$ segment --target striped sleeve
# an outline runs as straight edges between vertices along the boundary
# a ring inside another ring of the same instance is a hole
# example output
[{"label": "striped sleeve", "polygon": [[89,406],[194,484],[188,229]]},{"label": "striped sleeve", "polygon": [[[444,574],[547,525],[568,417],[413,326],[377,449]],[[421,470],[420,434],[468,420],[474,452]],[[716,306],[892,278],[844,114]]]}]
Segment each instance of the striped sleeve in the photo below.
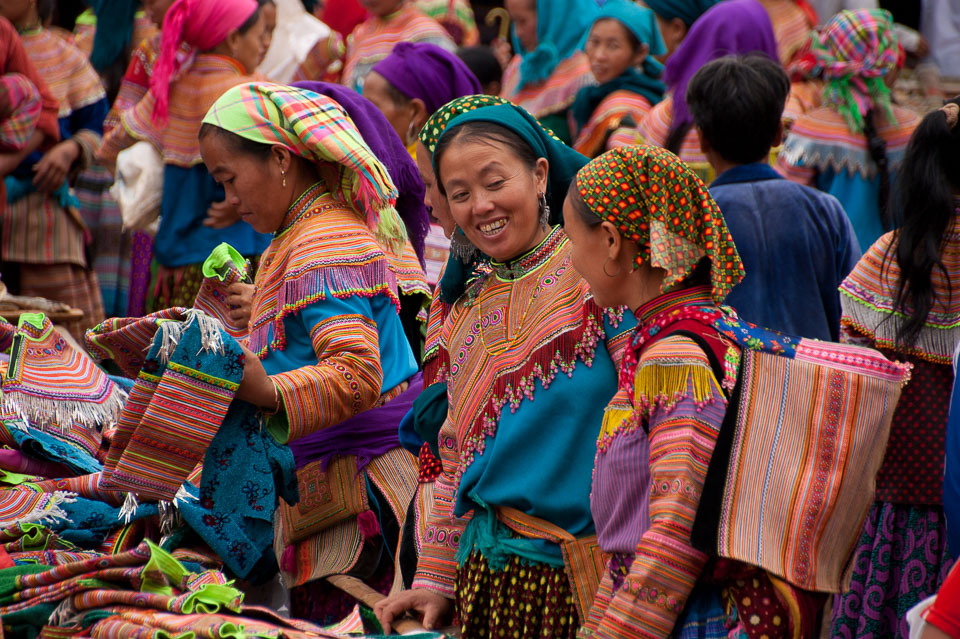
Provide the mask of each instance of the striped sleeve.
[{"label": "striped sleeve", "polygon": [[691,532],[709,462],[726,408],[726,400],[704,353],[695,343],[685,337],[673,336],[650,347],[642,357],[635,377],[634,404],[649,412],[651,490],[650,495],[650,526],[642,536],[628,574],[619,589],[610,596],[605,613],[597,622],[593,637],[614,638],[639,637],[662,638],[670,635],[709,556],[691,547]]},{"label": "striped sleeve", "polygon": [[302,309],[296,316],[284,321],[302,321],[308,327],[317,360],[316,364],[305,366],[271,376],[280,396],[287,418],[288,430],[284,439],[280,433],[274,434],[283,442],[296,439],[341,422],[372,407],[380,396],[383,377],[379,353],[379,337],[369,300],[358,295],[341,300],[329,294],[325,300]]}]

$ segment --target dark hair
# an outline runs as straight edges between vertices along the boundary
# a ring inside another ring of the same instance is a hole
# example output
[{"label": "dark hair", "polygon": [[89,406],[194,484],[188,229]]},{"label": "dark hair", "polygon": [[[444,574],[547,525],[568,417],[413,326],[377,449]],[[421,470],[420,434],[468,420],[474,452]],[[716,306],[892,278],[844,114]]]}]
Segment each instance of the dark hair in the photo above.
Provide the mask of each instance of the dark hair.
[{"label": "dark hair", "polygon": [[[55,12],[56,6],[55,0],[37,0],[37,13],[39,19],[42,25],[52,20],[53,20]],[[75,21],[76,17],[74,15],[73,20]]]},{"label": "dark hair", "polygon": [[[899,209],[903,224],[895,232],[894,241],[884,257],[884,262],[895,258],[900,270],[894,309],[904,316],[896,335],[897,350],[906,353],[914,346],[937,299],[931,276],[934,268],[939,269],[948,284],[948,300],[952,293],[951,283],[941,253],[955,213],[955,197],[960,188],[960,125],[950,129],[943,110],[935,110],[925,116],[912,135],[898,174]],[[960,96],[948,102],[960,105]]]},{"label": "dark hair", "polygon": [[494,123],[482,121],[473,121],[455,126],[444,134],[437,145],[433,157],[433,164],[439,190],[446,197],[440,173],[440,169],[442,157],[453,143],[457,141],[470,142],[485,144],[498,143],[505,145],[531,170],[535,170],[539,157],[529,145],[517,134],[506,128]]},{"label": "dark hair", "polygon": [[484,87],[493,82],[501,82],[503,70],[489,46],[473,46],[471,47],[462,47],[457,50],[457,55],[474,74],[480,83]]},{"label": "dark hair", "polygon": [[257,22],[260,16],[260,8],[261,4],[259,2],[256,10],[252,13],[250,17],[239,26],[237,30],[241,35],[249,31]]},{"label": "dark hair", "polygon": [[879,134],[876,127],[876,111],[872,108],[864,118],[864,135],[867,140],[868,153],[876,166],[879,179],[878,194],[878,212],[884,232],[893,229],[892,214],[890,203],[890,178],[888,162],[886,151],[886,142]]},{"label": "dark hair", "polygon": [[686,100],[694,122],[710,145],[723,159],[740,164],[752,163],[766,159],[780,129],[783,111],[790,89],[790,81],[780,64],[763,55],[726,56],[709,62],[697,71],[688,84]]},{"label": "dark hair", "polygon": [[611,21],[617,23],[621,28],[625,34],[633,52],[635,54],[639,52],[642,44],[634,32],[618,19],[613,17],[603,17],[594,21],[590,28],[592,30],[593,25],[595,25],[601,22],[607,22]]},{"label": "dark hair", "polygon": [[568,201],[570,202],[572,207],[577,213],[582,221],[587,227],[592,228],[602,225],[603,219],[591,211],[584,201],[577,186],[577,181],[575,177],[570,183],[567,194]]},{"label": "dark hair", "polygon": [[227,147],[233,153],[239,153],[252,156],[261,161],[266,162],[270,157],[273,145],[262,143],[247,139],[232,132],[210,123],[202,123],[197,139],[202,140],[209,135],[216,135]]}]

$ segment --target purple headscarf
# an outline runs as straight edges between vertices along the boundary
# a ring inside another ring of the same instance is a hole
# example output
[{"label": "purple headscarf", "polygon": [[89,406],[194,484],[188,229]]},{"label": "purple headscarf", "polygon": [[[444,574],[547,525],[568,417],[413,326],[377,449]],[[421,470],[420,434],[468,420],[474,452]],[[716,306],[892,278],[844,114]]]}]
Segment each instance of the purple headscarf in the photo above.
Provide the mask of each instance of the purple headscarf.
[{"label": "purple headscarf", "polygon": [[381,75],[398,91],[409,98],[423,100],[429,116],[441,107],[456,98],[483,93],[481,85],[471,70],[455,55],[433,44],[401,42],[396,44],[389,55],[372,67],[372,71]]},{"label": "purple headscarf", "polygon": [[424,256],[425,239],[430,227],[429,215],[424,204],[425,188],[416,165],[400,139],[386,118],[374,104],[351,89],[340,85],[322,82],[305,81],[294,83],[290,86],[306,89],[328,97],[339,103],[353,121],[365,141],[377,159],[385,166],[399,193],[395,207],[406,228],[407,232],[421,265],[425,265]]},{"label": "purple headscarf", "polygon": [[773,26],[766,10],[757,0],[726,0],[713,6],[695,21],[684,39],[666,63],[664,80],[673,96],[673,116],[671,130],[677,130],[694,122],[686,101],[687,86],[694,74],[707,63],[727,55],[742,55],[752,53],[762,53],[774,60],[779,60]]}]

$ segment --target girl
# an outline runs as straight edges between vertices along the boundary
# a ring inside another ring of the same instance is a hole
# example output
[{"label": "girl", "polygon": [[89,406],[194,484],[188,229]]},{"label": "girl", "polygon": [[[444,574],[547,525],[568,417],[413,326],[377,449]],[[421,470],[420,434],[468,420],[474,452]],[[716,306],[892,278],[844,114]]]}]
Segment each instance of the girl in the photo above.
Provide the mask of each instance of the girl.
[{"label": "girl", "polygon": [[880,636],[908,638],[905,611],[937,591],[951,565],[947,555],[943,481],[947,419],[953,381],[952,356],[960,340],[957,330],[960,314],[953,288],[960,271],[960,176],[958,159],[957,98],[946,107],[928,114],[914,132],[903,159],[897,212],[903,226],[884,235],[869,249],[840,288],[843,311],[841,341],[864,343],[914,365],[912,381],[906,386],[894,414],[886,455],[876,478],[876,502],[867,518],[853,568],[850,592],[834,599],[831,636],[861,637]]},{"label": "girl", "polygon": [[592,72],[599,85],[581,88],[571,111],[579,133],[573,147],[588,157],[595,157],[611,146],[611,136],[622,123],[626,126],[636,126],[651,108],[662,99],[665,86],[659,79],[663,67],[651,57],[664,53],[665,49],[652,12],[626,0],[610,0],[603,6],[588,35],[585,50],[590,62]]},{"label": "girl", "polygon": [[362,92],[364,80],[374,64],[386,57],[398,42],[425,42],[435,44],[452,52],[456,49],[453,40],[439,23],[423,14],[412,0],[364,0],[363,4],[370,16],[354,29],[347,40],[342,83],[358,92]]},{"label": "girl", "polygon": [[719,0],[648,0],[644,3],[656,14],[659,27],[666,49],[662,62],[667,60],[679,46],[689,32],[696,20],[715,4]]},{"label": "girl", "polygon": [[68,178],[89,164],[100,142],[104,117],[109,107],[100,79],[81,52],[42,26],[36,1],[18,0],[3,4],[0,13],[17,27],[28,55],[59,104],[59,123],[62,141],[45,152],[33,152],[6,178],[7,206],[3,214],[3,230],[0,242],[6,284],[21,295],[38,296],[66,303],[85,312],[83,322],[73,327],[75,336],[82,339],[83,330],[103,320],[103,306],[95,274],[88,266],[85,249],[85,226],[76,208],[77,203],[69,188]]},{"label": "girl", "polygon": [[810,51],[795,64],[806,77],[823,79],[822,106],[803,115],[794,122],[777,160],[777,169],[789,179],[818,188],[837,197],[851,220],[861,247],[870,246],[883,234],[899,224],[888,207],[897,172],[911,134],[919,122],[919,117],[911,111],[892,104],[890,90],[901,62],[891,14],[885,10],[840,11],[812,41]]},{"label": "girl", "polygon": [[[223,201],[223,192],[201,164],[197,136],[202,115],[226,89],[248,80],[262,59],[265,49],[263,20],[255,0],[176,0],[164,17],[161,53],[154,66],[148,93],[132,108],[120,114],[120,125],[107,136],[102,154],[105,159],[113,159],[118,151],[138,140],[146,140],[160,148],[165,165],[160,227],[155,238],[153,276],[146,310],[151,311],[177,306],[191,306],[203,280],[201,264],[218,244],[225,241],[246,257],[258,257],[270,240],[240,222],[239,212]],[[177,53],[184,43],[197,52],[188,69],[177,77],[185,62]]]},{"label": "girl", "polygon": [[508,636],[572,637],[585,614],[580,593],[589,583],[589,571],[573,570],[568,581],[560,545],[562,538],[574,543],[594,532],[588,509],[589,441],[596,435],[589,425],[615,383],[615,367],[625,326],[594,303],[582,279],[569,266],[569,243],[556,221],[564,188],[585,159],[548,134],[532,116],[515,105],[476,106],[469,98],[444,107],[426,126],[436,144],[433,160],[437,179],[455,221],[473,247],[492,260],[456,299],[442,327],[440,369],[448,388],[449,414],[439,436],[442,467],[412,588],[377,604],[378,617],[387,625],[409,608],[423,612],[426,627],[435,626],[456,605],[464,637]]},{"label": "girl", "polygon": [[670,95],[651,109],[639,124],[638,135],[644,142],[664,147],[692,166],[703,179],[713,176],[705,155],[701,150],[685,95],[688,82],[704,64],[725,55],[733,54],[762,53],[775,60],[777,56],[776,42],[770,20],[764,8],[755,0],[729,0],[718,4],[705,12],[694,24],[687,36],[667,61],[664,76]]},{"label": "girl", "polygon": [[597,13],[596,3],[592,0],[576,0],[566,3],[556,3],[549,0],[507,0],[505,6],[510,15],[514,56],[504,70],[501,96],[528,111],[566,143],[573,141],[568,112],[580,89],[595,82],[586,56],[579,48],[582,39]]}]

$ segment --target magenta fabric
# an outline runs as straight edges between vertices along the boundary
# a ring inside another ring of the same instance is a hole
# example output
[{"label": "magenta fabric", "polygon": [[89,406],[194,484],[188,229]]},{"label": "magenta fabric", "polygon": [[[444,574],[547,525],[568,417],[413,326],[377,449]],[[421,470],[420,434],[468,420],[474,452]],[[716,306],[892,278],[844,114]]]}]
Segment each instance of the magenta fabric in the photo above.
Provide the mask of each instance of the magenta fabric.
[{"label": "magenta fabric", "polygon": [[686,101],[687,86],[695,73],[706,64],[716,59],[729,55],[763,54],[778,62],[777,45],[771,21],[765,8],[756,0],[726,0],[713,6],[697,19],[679,46],[665,65],[664,80],[673,96],[673,116],[671,128],[675,130],[691,124],[693,120]]},{"label": "magenta fabric", "polygon": [[257,0],[176,0],[166,14],[162,27],[161,50],[150,80],[150,88],[154,93],[156,99],[153,120],[159,124],[166,124],[170,82],[179,70],[176,55],[183,42],[200,52],[209,51],[225,40],[230,33],[244,24],[258,9]]},{"label": "magenta fabric", "polygon": [[441,107],[456,98],[483,93],[479,81],[470,69],[455,55],[434,44],[422,43],[399,42],[388,56],[373,66],[372,70],[382,76],[398,91],[409,98],[423,100],[429,115],[435,112]]}]

